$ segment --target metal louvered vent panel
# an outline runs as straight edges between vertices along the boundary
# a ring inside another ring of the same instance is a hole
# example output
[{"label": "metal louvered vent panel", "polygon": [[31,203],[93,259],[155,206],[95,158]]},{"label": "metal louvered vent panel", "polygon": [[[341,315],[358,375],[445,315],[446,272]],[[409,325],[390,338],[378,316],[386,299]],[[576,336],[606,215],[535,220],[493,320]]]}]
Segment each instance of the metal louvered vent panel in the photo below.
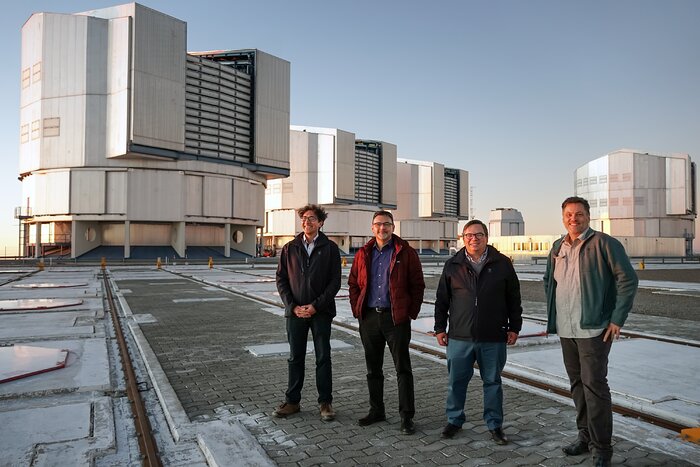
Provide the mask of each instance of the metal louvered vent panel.
[{"label": "metal louvered vent panel", "polygon": [[249,162],[253,160],[252,147],[252,113],[253,101],[251,76],[207,59],[188,55],[187,59],[185,112],[186,118],[185,149],[188,153],[227,160]]}]

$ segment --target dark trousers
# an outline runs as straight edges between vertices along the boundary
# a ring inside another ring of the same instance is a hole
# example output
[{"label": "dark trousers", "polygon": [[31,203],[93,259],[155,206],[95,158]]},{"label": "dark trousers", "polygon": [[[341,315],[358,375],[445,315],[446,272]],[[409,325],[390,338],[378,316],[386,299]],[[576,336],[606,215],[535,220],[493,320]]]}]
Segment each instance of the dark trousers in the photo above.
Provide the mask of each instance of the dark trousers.
[{"label": "dark trousers", "polygon": [[608,459],[612,458],[612,408],[610,391],[607,380],[608,358],[612,341],[603,342],[602,335],[591,338],[560,338],[564,363],[570,381],[572,396],[577,414],[576,422],[579,440],[588,443],[594,456]]},{"label": "dark trousers", "polygon": [[287,318],[287,336],[290,347],[290,354],[288,360],[288,389],[285,394],[287,403],[299,404],[301,397],[301,392],[303,387],[305,372],[305,364],[308,334],[310,329],[313,338],[316,361],[316,382],[319,403],[332,403],[332,372],[330,338],[332,318],[327,313],[317,313],[311,318],[299,318],[294,315]]},{"label": "dark trousers", "polygon": [[414,396],[414,384],[409,351],[409,345],[411,337],[410,321],[395,326],[389,311],[379,313],[373,310],[365,310],[365,317],[360,322],[360,334],[364,349],[367,369],[367,377],[370,400],[370,412],[377,414],[385,414],[383,395],[384,382],[383,365],[385,348],[387,343],[392,356],[397,375],[398,384],[399,410],[401,418],[413,418],[415,413]]}]

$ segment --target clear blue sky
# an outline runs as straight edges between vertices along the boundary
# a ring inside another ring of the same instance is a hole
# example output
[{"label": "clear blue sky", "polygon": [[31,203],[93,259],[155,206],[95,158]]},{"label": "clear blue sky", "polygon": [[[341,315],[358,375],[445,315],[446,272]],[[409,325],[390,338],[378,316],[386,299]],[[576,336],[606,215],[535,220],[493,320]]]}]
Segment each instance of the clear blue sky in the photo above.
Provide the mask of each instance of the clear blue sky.
[{"label": "clear blue sky", "polygon": [[[559,203],[573,192],[573,171],[582,164],[622,147],[658,154],[687,153],[700,163],[700,0],[637,1],[485,0],[414,1],[410,0],[294,1],[184,1],[146,0],[140,3],[188,22],[188,50],[257,48],[292,62],[291,124],[335,127],[354,132],[360,138],[383,140],[397,144],[400,157],[435,161],[470,171],[476,217],[486,220],[491,208],[515,207],[524,214],[527,234],[562,232]],[[4,53],[0,84],[3,108],[0,114],[0,139],[5,143],[0,178],[0,255],[17,249],[17,225],[12,208],[22,203],[17,177],[19,128],[20,28],[33,12],[46,11],[72,13],[121,3],[117,1],[28,1],[4,4],[0,25]]]}]

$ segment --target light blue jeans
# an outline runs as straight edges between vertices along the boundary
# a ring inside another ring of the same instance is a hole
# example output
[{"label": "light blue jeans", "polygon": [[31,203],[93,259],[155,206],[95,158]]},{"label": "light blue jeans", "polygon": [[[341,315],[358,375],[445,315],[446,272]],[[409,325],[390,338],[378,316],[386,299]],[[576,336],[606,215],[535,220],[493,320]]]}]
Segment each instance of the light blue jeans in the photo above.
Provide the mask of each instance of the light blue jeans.
[{"label": "light blue jeans", "polygon": [[478,364],[483,385],[484,403],[483,417],[489,430],[493,430],[502,426],[503,420],[503,395],[501,379],[501,373],[506,363],[506,342],[475,342],[468,340],[449,339],[447,349],[447,361],[449,377],[448,393],[446,403],[446,413],[449,424],[461,427],[465,421],[464,409],[468,385],[474,373],[473,367],[475,360]]}]

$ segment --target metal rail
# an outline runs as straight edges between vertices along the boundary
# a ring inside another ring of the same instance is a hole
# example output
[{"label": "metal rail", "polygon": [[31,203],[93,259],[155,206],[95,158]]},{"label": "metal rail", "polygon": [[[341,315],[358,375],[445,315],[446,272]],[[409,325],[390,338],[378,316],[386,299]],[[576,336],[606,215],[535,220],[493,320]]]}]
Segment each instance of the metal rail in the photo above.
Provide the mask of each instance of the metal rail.
[{"label": "metal rail", "polygon": [[126,380],[127,394],[131,407],[140,450],[143,457],[142,466],[162,467],[157,451],[157,447],[143,400],[138,389],[138,384],[125,338],[122,329],[121,322],[118,315],[107,273],[102,271],[107,303],[111,316],[120,352],[122,366]]}]

